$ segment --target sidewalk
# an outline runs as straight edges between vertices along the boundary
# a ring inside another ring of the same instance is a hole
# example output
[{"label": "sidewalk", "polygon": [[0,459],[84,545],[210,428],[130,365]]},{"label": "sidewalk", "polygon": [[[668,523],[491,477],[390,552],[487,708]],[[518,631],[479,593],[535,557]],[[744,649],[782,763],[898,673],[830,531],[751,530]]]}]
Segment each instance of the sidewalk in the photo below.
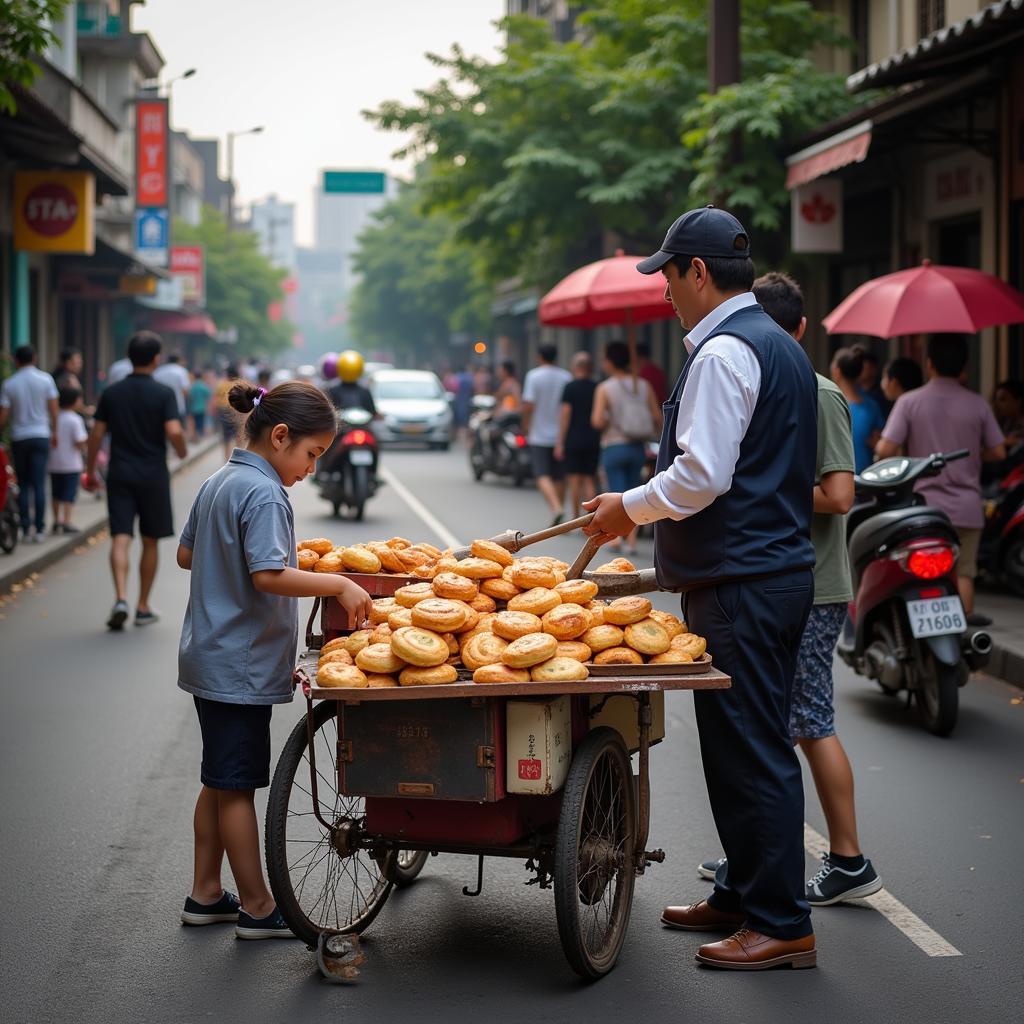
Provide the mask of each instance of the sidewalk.
[{"label": "sidewalk", "polygon": [[976,611],[992,618],[993,624],[985,628],[993,639],[993,654],[984,672],[1024,689],[1024,600],[1005,591],[999,591],[979,589],[976,594]]},{"label": "sidewalk", "polygon": [[[108,521],[106,501],[81,490],[75,506],[74,521],[80,532],[73,535],[47,535],[44,544],[27,544],[20,540],[13,553],[9,555],[0,554],[0,594],[6,594],[19,582],[61,559],[107,527]],[[221,444],[220,437],[215,435],[204,439],[190,449],[184,459],[170,458],[168,465],[172,477]]]}]

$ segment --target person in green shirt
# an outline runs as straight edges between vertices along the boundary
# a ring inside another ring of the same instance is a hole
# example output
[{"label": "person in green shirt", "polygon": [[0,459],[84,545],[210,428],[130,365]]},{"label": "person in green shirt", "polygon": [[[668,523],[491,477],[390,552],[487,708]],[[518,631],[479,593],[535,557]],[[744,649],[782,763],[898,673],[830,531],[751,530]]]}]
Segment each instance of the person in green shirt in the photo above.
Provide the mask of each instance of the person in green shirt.
[{"label": "person in green shirt", "polygon": [[201,371],[195,369],[192,373],[192,381],[188,397],[188,408],[190,435],[190,440],[194,443],[205,435],[206,418],[208,409],[212,395],[212,390],[205,380]]},{"label": "person in green shirt", "polygon": [[[818,426],[816,472],[811,536],[816,558],[814,604],[801,640],[790,710],[790,735],[808,760],[828,827],[830,848],[820,868],[806,884],[805,897],[812,906],[825,906],[873,894],[882,888],[882,880],[860,849],[856,821],[853,772],[834,727],[833,670],[834,650],[853,594],[846,542],[846,515],[854,500],[854,456],[851,413],[842,391],[829,379],[818,373]],[[761,307],[799,342],[806,329],[802,291],[789,275],[773,272],[754,281],[753,292]],[[711,881],[726,862],[722,858],[703,862],[697,872]]]}]

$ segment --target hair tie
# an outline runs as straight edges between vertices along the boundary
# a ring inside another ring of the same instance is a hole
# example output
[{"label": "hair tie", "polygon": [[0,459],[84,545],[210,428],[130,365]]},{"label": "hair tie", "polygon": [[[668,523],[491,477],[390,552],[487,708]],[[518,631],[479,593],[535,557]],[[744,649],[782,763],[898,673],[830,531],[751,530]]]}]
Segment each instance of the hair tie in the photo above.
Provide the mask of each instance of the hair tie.
[{"label": "hair tie", "polygon": [[267,390],[262,387],[258,387],[258,392],[257,396],[253,398],[252,403],[254,408],[258,407],[261,402],[263,397],[267,394]]}]

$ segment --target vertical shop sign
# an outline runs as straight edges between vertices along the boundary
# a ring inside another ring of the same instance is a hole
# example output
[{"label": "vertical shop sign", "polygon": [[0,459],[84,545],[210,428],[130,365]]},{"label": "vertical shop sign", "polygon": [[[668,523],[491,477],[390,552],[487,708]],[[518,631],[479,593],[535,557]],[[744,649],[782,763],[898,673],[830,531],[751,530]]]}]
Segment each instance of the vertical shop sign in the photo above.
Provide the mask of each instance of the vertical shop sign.
[{"label": "vertical shop sign", "polygon": [[166,208],[169,204],[169,162],[168,103],[166,99],[147,99],[136,102],[136,208]]},{"label": "vertical shop sign", "polygon": [[791,189],[791,217],[792,231],[791,244],[794,252],[822,253],[834,253],[842,251],[843,231],[843,210],[842,181],[837,178],[823,177]]},{"label": "vertical shop sign", "polygon": [[170,251],[170,271],[173,277],[180,280],[182,284],[182,300],[186,305],[202,308],[205,304],[205,282],[204,249],[200,244],[196,246],[173,246]]}]

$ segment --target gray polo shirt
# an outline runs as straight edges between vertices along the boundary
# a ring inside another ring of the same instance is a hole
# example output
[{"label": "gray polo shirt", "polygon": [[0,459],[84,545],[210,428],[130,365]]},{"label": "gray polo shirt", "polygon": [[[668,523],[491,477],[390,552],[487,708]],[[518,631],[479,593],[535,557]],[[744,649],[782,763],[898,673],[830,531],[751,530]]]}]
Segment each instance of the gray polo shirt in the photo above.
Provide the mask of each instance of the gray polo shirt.
[{"label": "gray polo shirt", "polygon": [[291,681],[298,643],[298,599],[262,593],[251,584],[252,572],[298,565],[292,507],[279,476],[268,461],[248,450],[235,448],[228,463],[201,485],[179,542],[193,551],[189,598],[179,646],[179,687],[197,696],[226,703],[262,705],[289,702],[294,694]]}]

